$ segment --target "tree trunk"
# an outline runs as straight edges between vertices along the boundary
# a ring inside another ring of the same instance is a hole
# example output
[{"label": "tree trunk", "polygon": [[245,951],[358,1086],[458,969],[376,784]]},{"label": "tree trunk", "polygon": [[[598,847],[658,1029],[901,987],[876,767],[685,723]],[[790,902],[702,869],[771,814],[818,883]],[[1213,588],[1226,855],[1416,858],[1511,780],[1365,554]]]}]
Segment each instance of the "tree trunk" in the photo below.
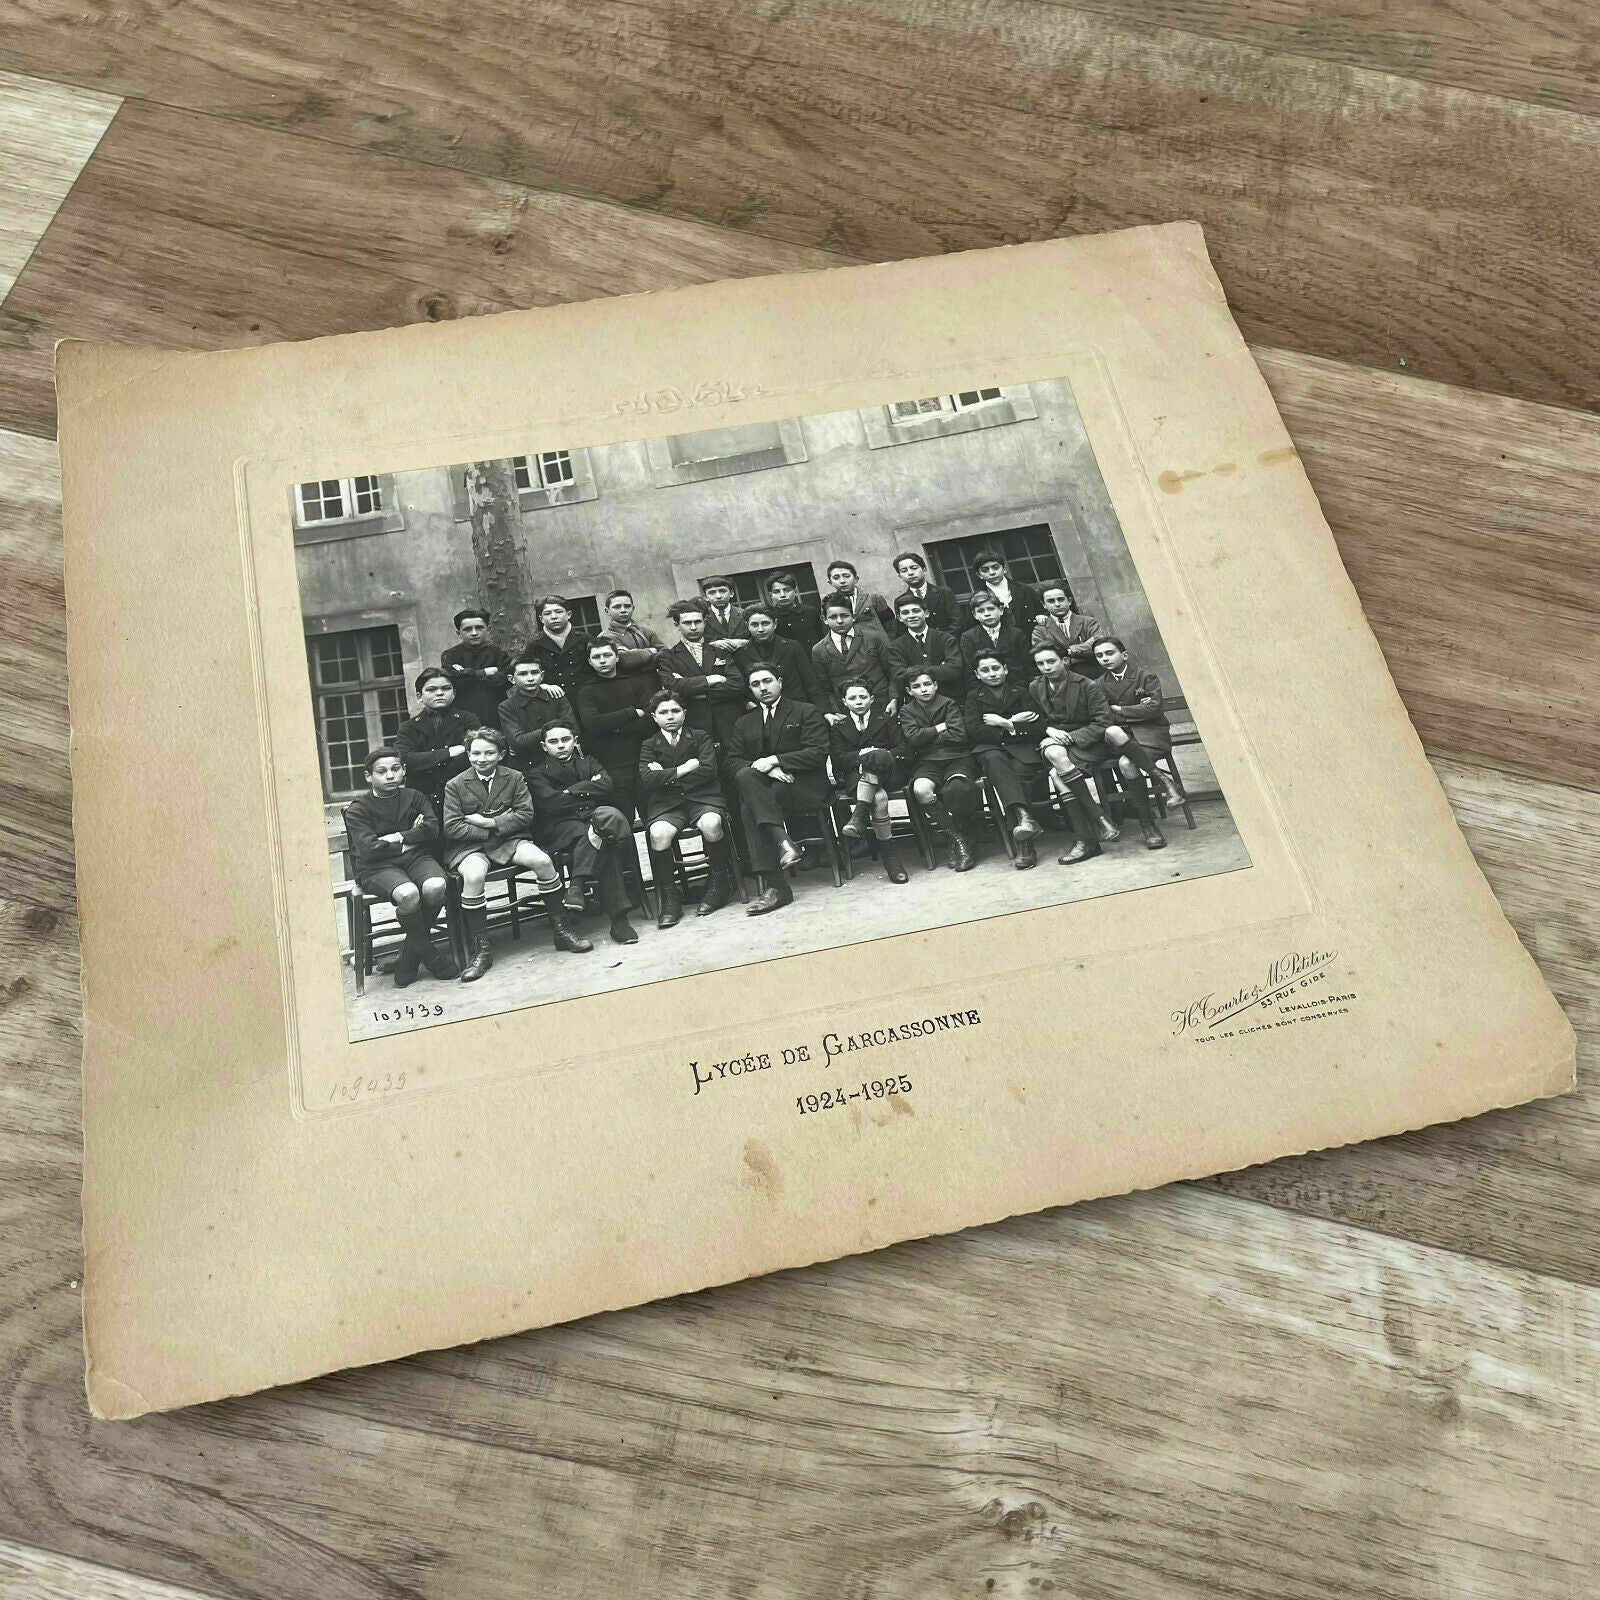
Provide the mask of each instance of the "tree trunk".
[{"label": "tree trunk", "polygon": [[520,545],[520,514],[513,470],[509,460],[470,462],[465,469],[466,498],[471,521],[473,546],[478,578],[478,602],[488,609],[491,641],[513,653],[524,645],[533,634],[531,579],[526,569]]}]

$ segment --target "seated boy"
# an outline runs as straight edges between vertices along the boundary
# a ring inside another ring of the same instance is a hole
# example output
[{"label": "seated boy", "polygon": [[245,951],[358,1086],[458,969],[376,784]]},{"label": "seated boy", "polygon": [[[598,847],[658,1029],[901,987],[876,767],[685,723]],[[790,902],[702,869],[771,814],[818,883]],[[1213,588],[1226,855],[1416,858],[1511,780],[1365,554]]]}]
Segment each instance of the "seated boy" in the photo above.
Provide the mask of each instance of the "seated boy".
[{"label": "seated boy", "polygon": [[1038,864],[1034,839],[1042,831],[1027,809],[1027,783],[1045,777],[1045,761],[1040,749],[1043,720],[1026,687],[1011,678],[1006,662],[997,651],[981,651],[973,661],[977,685],[966,698],[965,715],[972,748],[1007,819],[1016,848],[1015,869],[1029,870]]},{"label": "seated boy", "polygon": [[429,667],[419,674],[414,684],[422,708],[396,730],[391,743],[403,756],[412,783],[442,811],[443,792],[448,780],[466,769],[466,740],[476,722],[455,704],[455,687],[450,675],[439,667]]},{"label": "seated boy", "polygon": [[1148,847],[1160,849],[1161,836],[1150,807],[1146,784],[1160,785],[1165,805],[1173,808],[1182,802],[1175,780],[1155,763],[1157,756],[1170,757],[1172,749],[1170,729],[1164,710],[1164,695],[1159,675],[1131,658],[1121,638],[1104,635],[1094,642],[1094,655],[1103,675],[1097,680],[1111,707],[1112,720],[1105,731],[1105,740],[1118,754],[1118,766],[1126,791],[1143,826]]},{"label": "seated boy", "polygon": [[655,730],[644,739],[639,751],[639,791],[659,906],[658,927],[669,928],[682,920],[683,907],[672,855],[674,841],[684,829],[698,830],[706,852],[709,873],[697,915],[708,916],[728,903],[735,891],[727,829],[731,809],[722,789],[715,746],[709,733],[686,725],[685,701],[672,690],[661,690],[649,702]]},{"label": "seated boy", "polygon": [[917,668],[906,680],[906,697],[898,716],[912,794],[927,816],[944,831],[950,846],[950,865],[957,873],[971,870],[978,860],[967,831],[977,796],[978,771],[971,753],[963,711],[941,688],[930,670]]},{"label": "seated boy", "polygon": [[1065,808],[1076,835],[1075,844],[1057,860],[1062,864],[1072,864],[1102,853],[1100,840],[1110,842],[1120,838],[1120,832],[1089,792],[1087,778],[1094,764],[1112,757],[1103,735],[1110,719],[1110,707],[1098,685],[1069,671],[1065,654],[1055,645],[1042,645],[1033,652],[1040,673],[1029,686],[1029,694],[1045,725],[1040,750],[1051,771],[1051,783],[1065,798]]},{"label": "seated boy", "polygon": [[449,674],[456,689],[456,705],[474,719],[474,725],[495,725],[499,705],[507,690],[511,662],[508,653],[489,642],[489,613],[475,606],[458,611],[452,619],[460,641],[441,652],[441,665]]},{"label": "seated boy", "polygon": [[897,716],[876,704],[869,685],[857,678],[840,686],[844,715],[829,726],[830,760],[835,785],[841,794],[854,795],[852,814],[839,831],[850,840],[865,837],[869,827],[877,839],[880,859],[888,880],[896,884],[908,882],[908,875],[893,843],[888,800],[889,791],[903,786],[904,778],[894,752],[901,742]]},{"label": "seated boy", "polygon": [[430,930],[448,892],[445,871],[434,856],[440,840],[440,823],[435,809],[423,794],[406,786],[405,759],[394,748],[382,747],[370,752],[364,761],[370,792],[344,807],[344,820],[356,885],[365,893],[392,903],[405,938],[392,970],[395,987],[404,988],[417,979],[421,965],[436,979],[457,977],[458,968],[447,952],[433,945]]},{"label": "seated boy", "polygon": [[560,879],[547,853],[532,840],[536,814],[524,776],[503,763],[506,741],[500,731],[481,727],[472,733],[467,750],[468,770],[451,779],[445,788],[444,821],[448,865],[459,873],[462,883],[460,902],[472,956],[460,979],[469,983],[482,977],[493,965],[488,939],[485,883],[492,866],[514,865],[531,870],[549,915],[556,949],[580,954],[592,950],[592,944],[576,935],[567,922]]},{"label": "seated boy", "polygon": [[508,742],[508,763],[524,773],[543,756],[542,731],[553,717],[574,715],[566,694],[559,685],[547,682],[545,663],[540,656],[523,654],[513,663],[510,690],[497,709],[497,723]]},{"label": "seated boy", "polygon": [[544,728],[544,759],[528,771],[528,784],[547,849],[552,853],[570,852],[570,884],[564,904],[574,915],[583,913],[586,888],[596,886],[602,911],[609,917],[612,942],[632,945],[639,940],[628,919],[629,901],[618,852],[633,848],[632,821],[610,802],[614,790],[611,776],[599,762],[579,750],[571,722],[556,717]]}]

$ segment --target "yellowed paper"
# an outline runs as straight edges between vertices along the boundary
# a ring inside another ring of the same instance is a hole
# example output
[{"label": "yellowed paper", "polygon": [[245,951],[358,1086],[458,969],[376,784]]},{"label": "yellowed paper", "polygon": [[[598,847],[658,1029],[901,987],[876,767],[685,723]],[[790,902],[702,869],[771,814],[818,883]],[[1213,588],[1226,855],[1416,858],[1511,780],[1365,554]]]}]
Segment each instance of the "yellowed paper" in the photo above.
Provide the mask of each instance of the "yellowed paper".
[{"label": "yellowed paper", "polygon": [[[1453,1119],[1570,1087],[1573,1035],[1474,865],[1407,720],[1296,456],[1190,224],[867,268],[767,279],[286,346],[196,356],[67,343],[58,352],[85,1029],[85,1336],[95,1412],[125,1417],[525,1328],[1037,1209]],[[632,583],[648,623],[712,572],[753,572],[851,554],[865,590],[896,591],[890,556],[910,544],[957,573],[980,535],[1063,569],[1181,690],[1180,770],[1205,783],[1194,832],[1169,808],[1166,850],[1143,852],[1131,819],[1101,860],[1058,866],[1066,837],[1045,835],[1034,872],[1013,872],[992,830],[971,873],[915,864],[904,901],[867,857],[837,890],[824,870],[795,873],[795,904],[755,920],[738,904],[639,941],[569,957],[503,934],[485,988],[431,980],[399,992],[380,968],[359,993],[328,831],[357,779],[349,725],[380,738],[461,603],[459,468],[519,458],[527,591],[594,599]],[[863,532],[848,486],[871,479],[879,521]]]}]

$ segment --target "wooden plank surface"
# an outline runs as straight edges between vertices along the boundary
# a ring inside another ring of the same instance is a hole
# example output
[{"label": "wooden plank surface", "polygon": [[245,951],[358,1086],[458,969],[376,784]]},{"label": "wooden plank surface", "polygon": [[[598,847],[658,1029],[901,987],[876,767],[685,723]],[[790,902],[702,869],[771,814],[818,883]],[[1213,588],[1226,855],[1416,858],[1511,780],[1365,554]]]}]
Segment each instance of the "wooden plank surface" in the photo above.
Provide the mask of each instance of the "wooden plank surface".
[{"label": "wooden plank surface", "polygon": [[286,0],[246,0],[153,13],[131,30],[108,4],[71,23],[33,0],[0,60],[369,151],[877,259],[1188,217],[1204,222],[1244,332],[1255,341],[1527,398],[1584,407],[1600,405],[1600,347],[1571,333],[1596,321],[1600,212],[1592,176],[1600,141],[1594,120],[1564,111],[1176,30],[1126,29],[1107,17],[1031,0],[800,0],[778,6],[710,0],[542,0],[533,23],[513,0],[492,0],[467,10],[370,0],[347,7],[337,28],[307,28]]},{"label": "wooden plank surface", "polygon": [[196,346],[241,343],[1190,215],[1200,218],[1417,727],[1432,750],[1494,762],[1435,761],[1477,859],[1580,1031],[1580,1092],[1560,1101],[998,1227],[133,1425],[94,1424],[83,1409],[77,1327],[77,977],[67,808],[55,458],[45,440],[0,434],[0,668],[0,1208],[0,1591],[156,1600],[135,1577],[219,1596],[765,1595],[1386,1596],[1576,1596],[1600,1567],[1592,1510],[1600,1464],[1596,1377],[1600,912],[1597,471],[1595,308],[1600,45],[1588,0],[1359,0],[1332,13],[1310,0],[794,0],[496,0],[466,9],[357,0],[314,28],[289,0],[219,0],[176,9],[13,0],[0,33],[0,66],[132,96],[0,309],[0,428],[52,432],[47,351],[58,332]]},{"label": "wooden plank surface", "polygon": [[102,1565],[89,1563],[0,1539],[0,1600],[126,1600],[213,1600],[194,1590],[151,1581]]},{"label": "wooden plank surface", "polygon": [[5,297],[116,111],[119,102],[113,97],[0,71],[0,303]]},{"label": "wooden plank surface", "polygon": [[296,1599],[606,1595],[635,1587],[655,1597],[982,1594],[1271,1597],[1474,1595],[1475,1600],[1570,1600],[1597,1555],[1592,1506],[1600,1481],[1595,1391],[1600,1290],[1189,1187],[1081,1206],[516,1337],[133,1423],[94,1423],[83,1408],[78,1333],[72,918],[0,904],[0,961],[23,982],[0,1014],[4,1138],[0,1140],[0,1361],[11,1395],[0,1423],[0,1535],[214,1595]]}]

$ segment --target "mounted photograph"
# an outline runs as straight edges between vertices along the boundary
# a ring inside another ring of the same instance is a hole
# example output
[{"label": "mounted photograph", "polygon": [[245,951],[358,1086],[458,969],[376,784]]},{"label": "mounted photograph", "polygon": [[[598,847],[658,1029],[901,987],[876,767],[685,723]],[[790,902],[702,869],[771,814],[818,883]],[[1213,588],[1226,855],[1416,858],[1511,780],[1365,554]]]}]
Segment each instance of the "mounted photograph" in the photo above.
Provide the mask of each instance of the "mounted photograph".
[{"label": "mounted photograph", "polygon": [[1060,379],[899,399],[864,408],[596,446],[541,437],[510,458],[287,485],[328,844],[331,912],[338,920],[349,1035],[355,1041],[849,944],[869,960],[915,963],[917,947],[876,941],[1237,870],[1250,865],[1104,484],[1068,382]]}]

